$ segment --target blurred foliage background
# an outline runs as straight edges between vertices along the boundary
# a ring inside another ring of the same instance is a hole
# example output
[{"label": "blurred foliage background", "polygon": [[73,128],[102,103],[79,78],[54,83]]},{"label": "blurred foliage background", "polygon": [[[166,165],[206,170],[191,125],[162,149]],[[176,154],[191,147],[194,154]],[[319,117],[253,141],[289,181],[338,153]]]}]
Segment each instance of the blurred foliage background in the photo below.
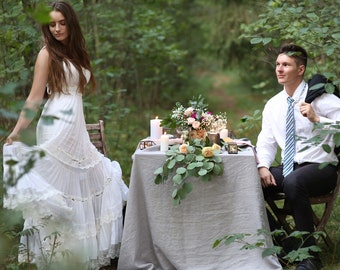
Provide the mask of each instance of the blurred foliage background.
[{"label": "blurred foliage background", "polygon": [[[340,56],[340,19],[339,14],[340,0],[306,0],[300,1],[228,0],[74,0],[70,2],[77,12],[86,40],[97,82],[96,93],[85,95],[84,102],[87,123],[91,123],[103,118],[105,122],[105,134],[110,158],[119,161],[123,170],[124,179],[128,185],[132,161],[131,157],[140,139],[149,136],[149,121],[156,116],[165,117],[177,101],[185,103],[195,95],[203,94],[212,112],[226,111],[229,117],[228,126],[239,137],[249,137],[254,145],[260,128],[261,112],[265,101],[281,88],[276,81],[274,70],[277,49],[284,43],[293,42],[306,48],[309,53],[306,81],[314,73],[323,73],[339,86],[340,71],[337,65]],[[42,43],[39,22],[45,13],[44,0],[2,0],[0,7],[0,138],[1,144],[14,126],[23,103],[30,90],[35,60]],[[16,248],[12,241],[16,239],[15,231],[20,230],[21,216],[0,208],[0,269],[15,269]],[[338,269],[340,261],[339,241],[340,207],[338,202],[334,209],[330,226],[331,235],[337,244],[333,251],[324,253],[329,269]],[[34,122],[23,136],[26,143],[35,144],[35,127]]]}]

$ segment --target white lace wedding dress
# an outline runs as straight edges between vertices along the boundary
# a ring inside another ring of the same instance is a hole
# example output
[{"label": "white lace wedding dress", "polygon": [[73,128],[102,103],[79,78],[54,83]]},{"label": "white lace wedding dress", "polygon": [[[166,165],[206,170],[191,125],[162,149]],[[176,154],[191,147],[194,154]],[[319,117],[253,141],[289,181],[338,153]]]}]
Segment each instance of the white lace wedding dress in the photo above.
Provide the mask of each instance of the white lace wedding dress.
[{"label": "white lace wedding dress", "polygon": [[[110,259],[118,256],[122,232],[122,213],[123,203],[127,200],[128,188],[123,182],[121,169],[118,163],[110,160],[97,151],[90,141],[86,128],[83,110],[82,95],[77,91],[78,79],[78,72],[71,63],[68,68],[64,63],[64,68],[67,75],[67,93],[56,96],[46,102],[37,126],[37,146],[29,147],[20,142],[15,142],[11,145],[4,145],[3,151],[4,157],[4,177],[5,183],[19,177],[17,184],[7,190],[7,195],[4,200],[4,207],[22,211],[25,220],[24,229],[31,229],[35,233],[28,237],[24,236],[21,240],[22,246],[19,256],[19,261],[27,261],[28,251],[30,260],[43,268],[51,257],[53,261],[63,261],[67,252],[73,260],[82,263],[93,269],[97,269],[101,266],[110,264]],[[6,162],[12,160],[19,162],[13,167]],[[31,164],[35,160],[31,169],[27,172],[27,164]],[[89,79],[89,72],[84,69],[85,76]]]}]

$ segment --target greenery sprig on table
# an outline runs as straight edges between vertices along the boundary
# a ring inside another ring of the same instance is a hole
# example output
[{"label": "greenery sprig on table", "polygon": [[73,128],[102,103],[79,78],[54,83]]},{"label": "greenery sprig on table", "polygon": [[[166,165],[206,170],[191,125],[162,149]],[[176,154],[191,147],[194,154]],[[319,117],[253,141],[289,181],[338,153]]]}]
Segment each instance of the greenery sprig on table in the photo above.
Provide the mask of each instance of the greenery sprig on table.
[{"label": "greenery sprig on table", "polygon": [[166,153],[167,158],[163,166],[157,169],[154,173],[156,176],[154,181],[157,185],[165,182],[171,175],[171,179],[174,185],[174,189],[172,195],[174,205],[179,205],[184,198],[192,191],[193,187],[192,182],[188,181],[188,177],[196,177],[203,181],[207,182],[211,180],[213,175],[222,175],[224,170],[223,166],[222,159],[219,155],[221,152],[221,148],[219,145],[215,144],[211,146],[205,146],[206,144],[204,141],[198,139],[191,141],[191,144],[184,144],[171,146],[169,150]]}]

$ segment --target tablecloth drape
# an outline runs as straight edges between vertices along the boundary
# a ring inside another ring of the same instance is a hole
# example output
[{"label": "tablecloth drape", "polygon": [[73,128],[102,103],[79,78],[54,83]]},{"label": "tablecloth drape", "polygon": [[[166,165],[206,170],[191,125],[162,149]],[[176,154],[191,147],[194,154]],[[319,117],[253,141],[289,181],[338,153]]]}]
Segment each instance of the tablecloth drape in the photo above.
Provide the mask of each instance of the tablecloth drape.
[{"label": "tablecloth drape", "polygon": [[[260,182],[257,171],[255,159],[252,150],[249,148],[236,155],[223,154],[224,174],[219,177],[215,177],[209,182],[203,182],[194,177],[189,180],[194,182],[192,192],[185,198],[179,206],[173,206],[171,195],[173,188],[170,180],[158,186],[154,182],[154,171],[163,164],[166,158],[165,154],[158,151],[157,146],[141,151],[136,151],[133,163],[121,250],[118,265],[119,270],[151,269],[206,270],[211,269],[218,270],[235,269],[239,270],[246,269],[283,269],[274,256],[262,258],[262,249],[258,248],[251,250],[240,250],[242,244],[234,243],[228,246],[222,245],[215,249],[212,248],[214,241],[224,235],[236,233],[246,233],[255,234],[258,229],[269,229]],[[256,236],[245,240],[252,242],[265,236]],[[267,245],[272,245],[271,239],[267,236],[266,241]]]}]

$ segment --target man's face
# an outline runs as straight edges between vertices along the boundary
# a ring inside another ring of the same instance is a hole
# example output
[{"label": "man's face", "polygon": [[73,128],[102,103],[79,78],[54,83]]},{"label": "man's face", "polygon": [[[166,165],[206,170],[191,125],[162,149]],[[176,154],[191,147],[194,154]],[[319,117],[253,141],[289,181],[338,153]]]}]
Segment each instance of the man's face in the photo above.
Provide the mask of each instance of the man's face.
[{"label": "man's face", "polygon": [[279,54],[276,61],[276,75],[279,83],[283,85],[294,85],[297,83],[296,82],[300,81],[303,75],[306,66],[302,65],[298,66],[294,58],[289,56],[286,54]]}]

